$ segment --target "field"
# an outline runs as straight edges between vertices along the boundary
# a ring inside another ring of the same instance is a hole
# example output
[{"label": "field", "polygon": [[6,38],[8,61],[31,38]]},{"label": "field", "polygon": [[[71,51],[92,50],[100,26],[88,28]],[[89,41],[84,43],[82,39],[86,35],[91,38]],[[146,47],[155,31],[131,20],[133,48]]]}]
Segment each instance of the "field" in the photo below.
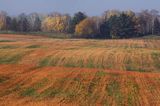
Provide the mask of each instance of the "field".
[{"label": "field", "polygon": [[151,106],[149,105],[159,106],[160,102],[160,39],[143,39],[109,40],[98,40],[76,39],[56,39],[40,36],[18,35],[1,34],[0,37],[0,105],[42,105],[40,106],[49,105],[79,105],[86,106],[90,105],[117,106],[133,106],[142,105]]}]

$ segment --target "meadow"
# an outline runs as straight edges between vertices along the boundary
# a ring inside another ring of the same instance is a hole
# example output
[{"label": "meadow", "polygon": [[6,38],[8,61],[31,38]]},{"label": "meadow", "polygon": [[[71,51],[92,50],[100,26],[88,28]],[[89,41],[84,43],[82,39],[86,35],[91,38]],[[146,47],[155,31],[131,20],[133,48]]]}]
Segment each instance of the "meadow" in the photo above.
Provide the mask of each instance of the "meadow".
[{"label": "meadow", "polygon": [[137,39],[102,40],[86,39],[55,39],[47,37],[38,36],[22,35],[0,34],[0,101],[0,105],[38,105],[73,105],[77,105],[88,106],[86,105],[120,106],[151,105],[158,106],[160,102],[160,39],[151,39],[147,38]]}]

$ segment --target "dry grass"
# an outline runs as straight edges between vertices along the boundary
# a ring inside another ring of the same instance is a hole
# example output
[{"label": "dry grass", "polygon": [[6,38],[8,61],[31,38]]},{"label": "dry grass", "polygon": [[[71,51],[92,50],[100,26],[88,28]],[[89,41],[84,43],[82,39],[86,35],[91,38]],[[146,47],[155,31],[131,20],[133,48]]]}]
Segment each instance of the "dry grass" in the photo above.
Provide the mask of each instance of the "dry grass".
[{"label": "dry grass", "polygon": [[[95,68],[108,69],[125,70],[129,71],[152,72],[159,72],[160,70],[160,64],[159,66],[160,60],[160,40],[149,40],[151,39],[143,40],[130,39],[128,40],[90,40],[70,39],[66,40],[58,39],[54,39],[41,37],[17,35],[0,35],[0,39],[7,41],[5,42],[0,42],[0,58],[1,63],[5,62],[6,61],[1,61],[3,57],[4,58],[10,58],[14,56],[12,55],[21,55],[21,59],[17,59],[16,62],[19,64],[33,64],[39,67],[50,66],[55,66],[74,67]],[[9,62],[7,63],[11,63],[13,62]]]},{"label": "dry grass", "polygon": [[118,106],[131,105],[151,105],[158,106],[160,103],[160,75],[155,73],[147,73],[131,72],[123,71],[103,70],[80,68],[75,68],[53,67],[49,67],[31,70],[32,66],[16,65],[0,65],[0,78],[5,80],[0,83],[0,105],[42,105],[49,105],[53,104],[58,105],[90,105],[114,105]]},{"label": "dry grass", "polygon": [[29,106],[38,105],[42,106],[47,105],[80,105],[85,106],[89,105],[122,106],[148,105],[158,106],[160,103],[160,74],[158,73],[160,70],[160,40],[149,40],[151,39],[141,40],[132,39],[124,40],[94,40],[72,39],[65,40],[31,36],[15,35],[0,35],[0,58],[0,105],[31,105]]}]

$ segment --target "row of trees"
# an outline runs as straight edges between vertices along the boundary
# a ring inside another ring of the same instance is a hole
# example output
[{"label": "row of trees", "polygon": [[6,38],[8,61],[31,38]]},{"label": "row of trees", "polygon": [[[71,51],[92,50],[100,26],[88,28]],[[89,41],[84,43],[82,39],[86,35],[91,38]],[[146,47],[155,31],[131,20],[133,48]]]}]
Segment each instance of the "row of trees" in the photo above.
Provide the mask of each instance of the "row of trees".
[{"label": "row of trees", "polygon": [[109,10],[105,12],[102,16],[88,17],[85,13],[79,12],[75,14],[72,17],[68,14],[52,13],[48,15],[44,15],[36,13],[34,13],[27,15],[23,13],[18,16],[14,17],[9,16],[6,12],[1,11],[0,14],[0,31],[9,31],[28,32],[37,32],[41,31],[46,32],[70,33],[72,33],[78,37],[89,38],[128,38],[135,37],[152,34],[156,35],[160,35],[160,19],[159,12],[155,10],[150,10],[152,11],[146,10],[139,12],[141,13],[136,13],[132,11],[123,11],[113,10]]}]

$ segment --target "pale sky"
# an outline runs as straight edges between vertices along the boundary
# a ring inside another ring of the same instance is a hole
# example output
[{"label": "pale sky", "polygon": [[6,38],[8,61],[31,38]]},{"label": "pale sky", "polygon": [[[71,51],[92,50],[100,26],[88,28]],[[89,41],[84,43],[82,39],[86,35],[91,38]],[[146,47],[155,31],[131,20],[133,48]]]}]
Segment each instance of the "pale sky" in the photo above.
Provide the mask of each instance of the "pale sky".
[{"label": "pale sky", "polygon": [[89,15],[100,15],[105,11],[109,9],[129,10],[140,11],[146,9],[155,9],[160,11],[160,0],[0,0],[0,10],[6,11],[7,12],[11,15],[15,15],[19,14],[23,12],[28,13],[34,12],[45,13],[56,12],[73,14],[74,13],[80,11],[87,13]]}]

